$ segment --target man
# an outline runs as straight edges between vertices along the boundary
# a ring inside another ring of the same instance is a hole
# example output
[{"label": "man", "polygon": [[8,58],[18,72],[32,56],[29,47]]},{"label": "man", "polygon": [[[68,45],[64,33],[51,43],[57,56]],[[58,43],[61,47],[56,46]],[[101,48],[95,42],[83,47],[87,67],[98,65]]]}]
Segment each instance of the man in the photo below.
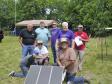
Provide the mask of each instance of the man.
[{"label": "man", "polygon": [[36,40],[36,36],[37,36],[35,32],[33,30],[33,24],[28,24],[27,27],[27,29],[22,30],[20,33],[19,37],[19,41],[21,45],[22,49],[22,58],[26,57],[28,54],[31,55],[33,54],[33,51]]},{"label": "man", "polygon": [[9,75],[9,76],[16,77],[22,77],[20,78],[26,77],[26,76],[31,65],[42,65],[50,63],[49,62],[48,50],[47,49],[44,45],[43,47],[43,42],[39,40],[38,39],[37,45],[34,50],[33,53],[33,55],[29,55],[25,57],[24,58],[21,63],[20,67],[22,72],[16,73],[18,72],[12,71]]},{"label": "man", "polygon": [[19,37],[19,41],[21,45],[22,49],[22,57],[20,65],[20,67],[24,75],[21,76],[26,76],[28,68],[26,67],[27,61],[29,57],[26,56],[32,56],[33,55],[33,51],[36,41],[36,34],[33,30],[33,24],[28,24],[26,29],[23,29],[20,33]]},{"label": "man", "polygon": [[9,76],[14,77],[18,77],[22,78],[26,77],[26,76],[31,65],[36,65],[35,61],[35,57],[31,55],[29,55],[25,57],[24,58],[21,63],[20,68],[21,68],[21,72],[17,72],[13,71],[9,73]]},{"label": "man", "polygon": [[[87,41],[88,43],[89,39],[89,38],[86,32],[83,31],[83,27],[84,29],[83,25],[78,25],[78,31],[74,33],[75,37],[75,39],[77,39],[75,42],[75,50],[79,60],[79,71],[82,70],[83,59],[84,57],[85,49],[86,45],[85,45]],[[77,43],[77,41],[78,39],[80,43]]]},{"label": "man", "polygon": [[34,54],[32,55],[34,55],[36,59],[35,60],[36,64],[42,65],[50,63],[49,62],[48,49],[43,45],[43,41],[39,40],[37,41],[37,45],[34,50]]},{"label": "man", "polygon": [[89,84],[89,82],[85,79],[82,77],[77,77],[73,75],[76,74],[78,66],[77,65],[76,54],[73,48],[69,48],[69,43],[68,45],[69,41],[68,43],[67,38],[61,38],[60,41],[61,46],[61,50],[58,51],[57,60],[58,65],[63,68],[66,69],[67,73],[66,72],[67,84],[84,84],[84,82],[87,82]]},{"label": "man", "polygon": [[74,48],[74,35],[72,31],[68,29],[68,23],[67,22],[63,22],[62,25],[63,29],[59,32],[58,38],[56,44],[56,46],[57,50],[59,46],[58,45],[60,44],[58,44],[60,40],[60,38],[67,38],[67,39],[69,43],[69,47]]},{"label": "man", "polygon": [[57,23],[55,22],[52,23],[51,36],[51,47],[53,55],[54,60],[54,64],[56,64],[56,51],[55,46],[56,44],[56,40],[58,37],[60,30],[57,26]]},{"label": "man", "polygon": [[38,40],[42,40],[45,47],[46,46],[48,49],[48,43],[50,39],[51,36],[49,31],[46,27],[45,29],[45,24],[42,20],[40,23],[40,28],[37,28],[35,31],[37,35],[36,39]]}]

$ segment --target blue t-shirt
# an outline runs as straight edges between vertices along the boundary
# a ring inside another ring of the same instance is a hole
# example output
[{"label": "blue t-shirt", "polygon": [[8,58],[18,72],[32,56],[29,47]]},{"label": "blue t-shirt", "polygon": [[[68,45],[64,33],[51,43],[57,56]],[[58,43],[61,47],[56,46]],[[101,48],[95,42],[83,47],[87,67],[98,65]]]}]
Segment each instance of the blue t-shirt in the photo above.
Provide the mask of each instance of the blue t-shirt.
[{"label": "blue t-shirt", "polygon": [[49,30],[46,28],[37,28],[35,31],[37,35],[37,39],[36,37],[37,40],[42,40],[45,46],[47,46],[49,38],[51,37]]},{"label": "blue t-shirt", "polygon": [[72,42],[72,41],[74,38],[74,33],[70,30],[66,30],[68,31],[61,30],[59,33],[58,40],[59,38],[59,42],[61,38],[67,38],[67,39],[69,43],[71,48]]},{"label": "blue t-shirt", "polygon": [[51,31],[51,45],[54,46],[55,46],[56,40],[59,36],[60,28],[52,28]]}]

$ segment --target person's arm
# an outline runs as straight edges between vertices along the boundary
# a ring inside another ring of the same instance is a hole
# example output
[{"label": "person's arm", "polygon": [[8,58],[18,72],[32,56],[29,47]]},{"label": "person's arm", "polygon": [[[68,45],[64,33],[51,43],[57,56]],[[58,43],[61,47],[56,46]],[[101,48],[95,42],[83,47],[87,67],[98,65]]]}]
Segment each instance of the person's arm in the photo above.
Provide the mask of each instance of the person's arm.
[{"label": "person's arm", "polygon": [[47,35],[49,41],[51,37],[51,36],[50,32],[47,28]]},{"label": "person's arm", "polygon": [[74,50],[75,44],[74,39],[72,39],[72,47]]},{"label": "person's arm", "polygon": [[48,31],[48,35],[47,33],[48,39],[48,45],[50,48],[51,40],[51,34],[49,30]]},{"label": "person's arm", "polygon": [[89,40],[89,36],[85,33],[84,37],[81,37],[81,40],[85,42],[88,42]]},{"label": "person's arm", "polygon": [[59,46],[59,41],[60,40],[56,39],[55,47],[56,51],[58,50]]},{"label": "person's arm", "polygon": [[59,66],[63,66],[62,65],[59,59],[57,57],[57,62]]},{"label": "person's arm", "polygon": [[34,43],[34,47],[38,46],[37,45],[37,39],[36,39],[37,37],[37,33],[35,31],[35,38],[34,36],[35,40]]},{"label": "person's arm", "polygon": [[75,62],[75,60],[68,60],[68,62],[65,62],[64,66],[65,64],[65,67],[67,67],[71,64]]},{"label": "person's arm", "polygon": [[22,30],[19,35],[19,42],[22,47],[23,47],[23,42],[22,44],[24,34],[23,31],[24,30]]},{"label": "person's arm", "polygon": [[38,46],[37,45],[37,40],[35,38],[34,47]]},{"label": "person's arm", "polygon": [[56,61],[57,61],[58,66],[62,67],[64,70],[65,66],[64,65],[63,66],[59,58],[59,52],[58,52]]},{"label": "person's arm", "polygon": [[71,48],[73,48],[74,50],[75,45],[74,38],[75,36],[73,32],[71,30],[71,40],[72,38],[71,42],[72,40],[71,45],[72,43]]},{"label": "person's arm", "polygon": [[22,47],[23,47],[23,43],[22,42],[23,39],[20,35],[19,37],[19,42]]},{"label": "person's arm", "polygon": [[57,55],[57,60],[56,58],[57,63],[60,67],[64,68],[66,67],[62,65],[58,56]]},{"label": "person's arm", "polygon": [[89,37],[88,39],[85,39],[81,38],[82,41],[87,42],[89,41]]},{"label": "person's arm", "polygon": [[50,57],[49,56],[47,52],[46,54],[42,54],[42,58]]}]

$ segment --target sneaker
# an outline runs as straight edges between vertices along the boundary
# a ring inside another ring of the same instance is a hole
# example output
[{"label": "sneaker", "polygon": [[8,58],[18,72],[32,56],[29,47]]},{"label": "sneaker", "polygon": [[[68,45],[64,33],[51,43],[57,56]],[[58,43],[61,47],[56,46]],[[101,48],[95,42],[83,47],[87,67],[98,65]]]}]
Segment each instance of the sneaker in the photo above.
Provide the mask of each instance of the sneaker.
[{"label": "sneaker", "polygon": [[11,71],[8,76],[14,76],[15,72],[16,71]]},{"label": "sneaker", "polygon": [[90,84],[90,80],[86,79],[84,79],[84,83],[89,84]]}]

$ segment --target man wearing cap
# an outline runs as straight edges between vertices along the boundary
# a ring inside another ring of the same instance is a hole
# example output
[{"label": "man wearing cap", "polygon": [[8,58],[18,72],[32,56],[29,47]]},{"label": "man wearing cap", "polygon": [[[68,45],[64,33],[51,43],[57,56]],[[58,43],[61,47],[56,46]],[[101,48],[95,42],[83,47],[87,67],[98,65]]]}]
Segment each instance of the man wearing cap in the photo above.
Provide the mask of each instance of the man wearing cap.
[{"label": "man wearing cap", "polygon": [[40,28],[37,28],[35,31],[37,35],[37,39],[36,37],[37,40],[42,40],[45,47],[46,46],[48,49],[48,43],[50,40],[50,38],[51,36],[49,31],[46,27],[45,29],[45,24],[42,20],[40,23]]},{"label": "man wearing cap", "polygon": [[48,50],[43,44],[43,41],[39,40],[37,42],[37,46],[35,47],[33,56],[35,56],[36,60],[35,58],[35,63],[41,65],[48,64],[49,61]]},{"label": "man wearing cap", "polygon": [[74,48],[74,33],[70,30],[68,28],[68,23],[67,22],[63,22],[62,25],[63,28],[60,32],[58,36],[58,38],[56,42],[56,47],[58,50],[59,44],[58,44],[60,40],[60,38],[67,38],[67,39],[69,43],[69,47]]},{"label": "man wearing cap", "polygon": [[25,57],[24,58],[22,62],[21,63],[21,67],[20,67],[22,72],[18,72],[18,73],[14,71],[13,70],[10,74],[9,72],[9,76],[16,77],[22,77],[20,78],[26,77],[26,76],[31,65],[41,65],[48,64],[49,60],[48,51],[46,47],[44,46],[42,41],[40,40],[38,40],[37,45],[34,50],[33,55],[29,55]]},{"label": "man wearing cap", "polygon": [[56,38],[57,40],[60,30],[61,29],[57,27],[57,23],[55,22],[52,23],[51,36],[51,47],[53,55],[54,60],[54,64],[56,64],[56,51],[55,47],[56,43]]},{"label": "man wearing cap", "polygon": [[61,47],[62,49],[58,51],[57,60],[58,65],[63,68],[67,71],[66,76],[67,80],[67,84],[84,84],[84,82],[87,82],[85,81],[87,80],[82,77],[77,77],[73,75],[76,74],[78,67],[77,65],[76,54],[73,48],[70,48],[68,43],[67,38],[61,38],[60,41]]},{"label": "man wearing cap", "polygon": [[83,57],[84,57],[85,50],[86,44],[85,46],[86,42],[90,41],[89,40],[89,38],[86,32],[83,31],[83,27],[84,29],[83,25],[78,25],[78,31],[74,33],[75,37],[76,40],[78,38],[81,42],[81,44],[78,44],[75,40],[75,49],[79,62],[79,71],[82,70]]}]

